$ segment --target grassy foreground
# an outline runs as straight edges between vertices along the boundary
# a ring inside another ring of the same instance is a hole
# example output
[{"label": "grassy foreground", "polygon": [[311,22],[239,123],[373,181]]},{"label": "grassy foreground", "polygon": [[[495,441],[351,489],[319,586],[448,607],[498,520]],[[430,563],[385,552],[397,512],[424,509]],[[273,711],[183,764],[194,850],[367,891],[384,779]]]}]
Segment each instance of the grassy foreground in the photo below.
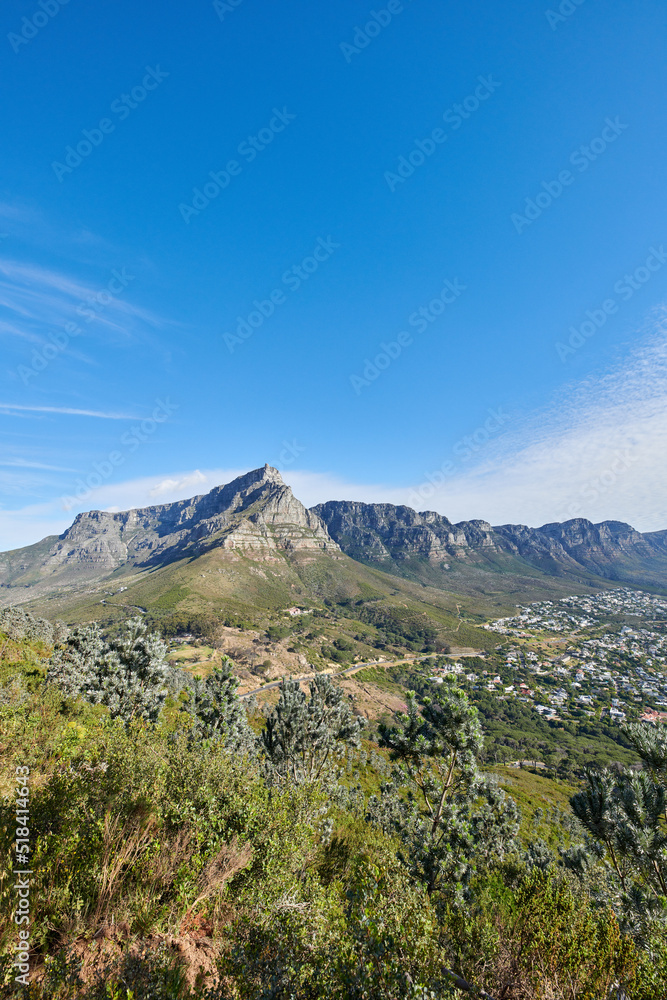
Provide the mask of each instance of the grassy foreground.
[{"label": "grassy foreground", "polygon": [[[303,781],[272,777],[261,755],[230,748],[223,739],[192,740],[182,725],[182,701],[172,695],[155,724],[112,720],[104,707],[65,697],[44,682],[46,643],[0,636],[0,731],[3,828],[0,927],[2,996],[10,997],[103,1000],[200,998],[406,1000],[463,996],[451,973],[493,997],[594,1000],[613,995],[621,984],[629,1000],[658,1000],[666,995],[667,953],[664,939],[654,939],[650,952],[622,930],[612,908],[595,900],[595,872],[584,882],[558,864],[557,848],[576,839],[576,827],[563,829],[569,786],[523,772],[509,774],[506,787],[524,809],[520,837],[512,848],[474,856],[470,866],[443,865],[449,879],[428,885],[402,839],[381,821],[371,799],[382,800],[390,769],[387,755],[367,741],[343,755],[338,775]],[[29,769],[30,911],[30,970],[27,982],[17,982],[15,902],[12,877],[16,768]],[[261,731],[267,720],[256,714],[252,729]]]}]

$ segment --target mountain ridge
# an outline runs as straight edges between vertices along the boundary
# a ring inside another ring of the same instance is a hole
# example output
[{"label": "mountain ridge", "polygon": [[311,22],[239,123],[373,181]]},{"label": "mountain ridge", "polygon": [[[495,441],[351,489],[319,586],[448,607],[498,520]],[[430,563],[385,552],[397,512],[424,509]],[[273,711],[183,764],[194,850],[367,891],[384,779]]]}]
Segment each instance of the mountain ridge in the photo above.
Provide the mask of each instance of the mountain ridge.
[{"label": "mountain ridge", "polygon": [[455,523],[434,511],[417,512],[407,507],[388,504],[368,504],[346,501],[329,501],[311,508],[320,516],[343,551],[355,558],[378,564],[402,563],[412,556],[440,566],[447,571],[467,563],[472,566],[498,566],[498,559],[517,559],[551,576],[570,576],[575,579],[598,577],[610,581],[640,583],[661,588],[667,587],[667,531],[642,534],[624,522],[606,521],[595,524],[583,518],[545,524],[538,528],[514,524],[494,526],[482,519]]},{"label": "mountain ridge", "polygon": [[[506,576],[505,590],[514,591],[512,580],[528,579],[535,587],[554,577],[591,588],[621,582],[667,590],[667,530],[642,534],[623,522],[606,521],[595,524],[583,518],[549,523],[537,528],[513,524],[494,526],[480,518],[455,523],[435,511],[418,512],[406,506],[331,500],[308,509],[295,497],[276,469],[267,465],[189,499],[118,512],[94,510],[78,514],[70,527],[59,536],[49,536],[31,546],[0,553],[0,604],[23,603],[63,588],[79,587],[122,575],[154,573],[180,561],[192,563],[211,552],[236,553],[254,562],[325,559],[330,577],[336,577],[336,561],[345,558],[452,593],[495,593]],[[233,574],[229,560],[216,572]]]}]

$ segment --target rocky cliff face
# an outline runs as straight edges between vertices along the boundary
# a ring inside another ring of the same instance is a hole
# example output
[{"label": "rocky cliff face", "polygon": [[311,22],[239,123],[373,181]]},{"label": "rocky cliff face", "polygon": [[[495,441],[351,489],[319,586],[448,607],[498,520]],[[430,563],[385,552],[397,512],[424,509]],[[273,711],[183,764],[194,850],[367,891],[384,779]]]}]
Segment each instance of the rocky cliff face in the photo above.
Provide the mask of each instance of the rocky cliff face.
[{"label": "rocky cliff face", "polygon": [[123,566],[150,568],[187,556],[197,556],[214,546],[245,549],[258,554],[282,550],[288,552],[307,550],[330,552],[340,551],[320,519],[297,500],[276,469],[266,466],[205,494],[188,500],[116,513],[93,511],[78,515],[70,528],[60,536],[44,540],[36,545],[0,555],[0,585],[23,586],[47,583],[53,585],[98,579]]},{"label": "rocky cliff face", "polygon": [[346,554],[364,561],[381,562],[387,560],[403,561],[415,557],[436,563],[452,559],[464,559],[477,549],[495,548],[491,525],[483,521],[473,521],[453,524],[446,517],[431,511],[418,513],[407,507],[388,504],[368,504],[343,501],[331,501],[311,508],[326,525],[330,534],[338,543]]},{"label": "rocky cliff face", "polygon": [[614,521],[595,524],[582,518],[535,528],[512,524],[493,527],[487,522],[475,520],[453,524],[446,518],[434,512],[417,513],[409,508],[387,504],[368,504],[332,501],[313,508],[346,554],[363,561],[388,565],[414,558],[442,566],[493,563],[495,569],[517,569],[517,560],[553,576],[588,577],[592,575],[622,581],[667,586],[667,532],[641,534],[629,525]]},{"label": "rocky cliff face", "polygon": [[535,529],[512,525],[506,525],[493,529],[499,534],[525,558],[544,569],[550,559],[559,573],[578,567],[603,578],[663,587],[667,585],[667,531],[642,534],[624,522],[608,521],[595,524],[585,519],[578,518],[561,523],[549,523]]},{"label": "rocky cliff face", "polygon": [[662,552],[667,556],[667,530],[645,533],[643,536],[656,550]]}]

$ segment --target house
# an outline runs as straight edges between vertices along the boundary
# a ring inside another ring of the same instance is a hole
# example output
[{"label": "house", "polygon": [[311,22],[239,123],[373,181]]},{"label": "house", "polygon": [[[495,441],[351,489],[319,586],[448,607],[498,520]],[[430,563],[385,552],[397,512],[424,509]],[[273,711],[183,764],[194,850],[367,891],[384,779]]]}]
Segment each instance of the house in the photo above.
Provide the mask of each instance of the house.
[{"label": "house", "polygon": [[649,708],[640,717],[640,721],[650,722],[654,724],[658,722],[667,723],[667,712],[659,712]]}]

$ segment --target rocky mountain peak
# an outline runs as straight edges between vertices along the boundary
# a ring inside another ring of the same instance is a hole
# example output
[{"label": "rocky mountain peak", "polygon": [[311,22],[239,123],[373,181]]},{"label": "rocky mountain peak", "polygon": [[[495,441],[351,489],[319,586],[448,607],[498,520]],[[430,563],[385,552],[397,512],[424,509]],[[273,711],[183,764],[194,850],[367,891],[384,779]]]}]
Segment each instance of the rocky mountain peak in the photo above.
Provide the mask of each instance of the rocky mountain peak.
[{"label": "rocky mountain peak", "polygon": [[119,512],[91,511],[80,514],[62,535],[10,553],[0,554],[0,585],[12,588],[46,584],[51,587],[99,579],[121,568],[152,569],[182,558],[195,558],[214,548],[245,550],[259,558],[281,551],[289,553],[305,550],[338,553],[339,548],[318,516],[305,508],[283,481],[279,471],[268,464],[191,499]]},{"label": "rocky mountain peak", "polygon": [[[255,483],[260,484],[264,483],[286,486],[278,469],[267,464],[240,476],[227,485],[229,488],[236,487],[241,491]],[[222,486],[217,489],[225,489]]]}]

